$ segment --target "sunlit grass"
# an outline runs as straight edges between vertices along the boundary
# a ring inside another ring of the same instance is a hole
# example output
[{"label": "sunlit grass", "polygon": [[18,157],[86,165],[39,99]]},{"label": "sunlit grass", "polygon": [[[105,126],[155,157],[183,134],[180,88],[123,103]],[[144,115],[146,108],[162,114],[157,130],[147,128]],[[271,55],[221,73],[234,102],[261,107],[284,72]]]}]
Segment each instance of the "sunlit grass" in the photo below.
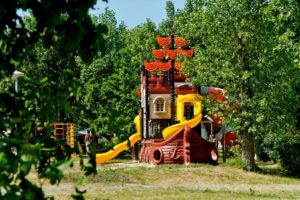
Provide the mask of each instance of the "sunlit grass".
[{"label": "sunlit grass", "polygon": [[[84,194],[87,199],[218,199],[300,199],[300,179],[286,177],[277,175],[249,172],[243,170],[238,161],[230,160],[226,163],[221,163],[216,166],[205,164],[175,165],[158,165],[158,166],[141,163],[133,162],[129,160],[114,160],[106,164],[97,166],[97,175],[85,177],[79,168],[79,164],[76,161],[74,167],[65,171],[65,177],[59,186],[50,186],[46,184],[43,187],[48,195],[53,195],[59,199],[70,199],[70,194],[74,191],[74,187],[77,186],[81,189],[86,189],[88,193]],[[268,168],[269,166],[276,167],[271,163],[262,166]]]}]

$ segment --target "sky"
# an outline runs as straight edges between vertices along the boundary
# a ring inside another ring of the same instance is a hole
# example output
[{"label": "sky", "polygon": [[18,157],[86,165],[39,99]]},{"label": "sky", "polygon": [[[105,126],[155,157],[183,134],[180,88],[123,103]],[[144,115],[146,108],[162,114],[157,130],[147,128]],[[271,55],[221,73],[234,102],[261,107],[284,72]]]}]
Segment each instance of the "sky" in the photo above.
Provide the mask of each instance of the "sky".
[{"label": "sky", "polygon": [[[99,15],[104,11],[105,7],[108,7],[115,12],[118,23],[119,25],[123,20],[128,28],[132,28],[136,26],[145,22],[148,17],[152,21],[157,25],[164,19],[166,19],[165,5],[167,0],[108,0],[108,3],[98,0],[96,5],[95,5],[93,10],[90,11],[91,14]],[[175,10],[184,8],[185,0],[172,0],[175,6]]]}]

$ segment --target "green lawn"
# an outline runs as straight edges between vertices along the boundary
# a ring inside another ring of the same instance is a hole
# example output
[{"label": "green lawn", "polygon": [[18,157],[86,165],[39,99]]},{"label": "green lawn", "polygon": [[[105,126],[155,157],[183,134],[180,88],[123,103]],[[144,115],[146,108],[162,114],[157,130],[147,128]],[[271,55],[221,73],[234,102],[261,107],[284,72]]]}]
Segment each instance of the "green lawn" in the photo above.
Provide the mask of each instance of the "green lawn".
[{"label": "green lawn", "polygon": [[[86,199],[169,199],[215,199],[213,200],[236,199],[300,199],[300,179],[285,177],[276,172],[276,166],[269,164],[264,164],[262,173],[247,172],[235,166],[230,161],[224,165],[221,161],[218,166],[214,166],[207,164],[191,164],[187,166],[181,165],[161,165],[157,166],[134,162],[126,160],[114,160],[106,164],[97,166],[98,174],[94,176],[84,177],[76,161],[74,167],[65,171],[65,179],[57,186],[51,186],[47,183],[44,183],[43,187],[47,195],[52,195],[57,199],[71,199],[70,194],[75,192],[74,188],[78,186],[80,190],[88,190],[85,195]],[[274,173],[278,175],[271,175],[268,173]]]}]

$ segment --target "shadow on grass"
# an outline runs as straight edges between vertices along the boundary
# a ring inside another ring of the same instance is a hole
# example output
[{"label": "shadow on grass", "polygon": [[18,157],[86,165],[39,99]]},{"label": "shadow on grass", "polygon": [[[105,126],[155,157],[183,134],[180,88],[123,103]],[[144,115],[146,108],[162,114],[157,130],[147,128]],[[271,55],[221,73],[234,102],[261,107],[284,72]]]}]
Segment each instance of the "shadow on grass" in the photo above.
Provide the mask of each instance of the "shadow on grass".
[{"label": "shadow on grass", "polygon": [[[265,175],[269,175],[276,176],[292,178],[298,178],[296,177],[286,173],[280,166],[280,165],[271,161],[266,162],[257,160],[256,163],[256,169],[253,171],[252,172]],[[240,158],[234,157],[227,158],[227,159],[225,163],[219,161],[219,165],[227,166],[245,170],[245,171],[249,171],[245,166]]]},{"label": "shadow on grass", "polygon": [[270,162],[257,161],[257,167],[256,172],[260,174],[276,176],[285,177],[294,178],[294,177],[287,174],[285,172],[279,165],[273,162],[269,161]]}]

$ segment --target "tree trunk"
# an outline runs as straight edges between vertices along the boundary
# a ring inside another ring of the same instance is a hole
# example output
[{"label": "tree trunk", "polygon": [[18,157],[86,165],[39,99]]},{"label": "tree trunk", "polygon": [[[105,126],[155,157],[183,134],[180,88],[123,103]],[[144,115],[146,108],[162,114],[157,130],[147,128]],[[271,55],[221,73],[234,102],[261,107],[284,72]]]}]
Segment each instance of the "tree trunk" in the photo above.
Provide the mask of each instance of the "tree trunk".
[{"label": "tree trunk", "polygon": [[247,131],[244,131],[241,136],[242,142],[242,159],[244,163],[246,168],[249,170],[254,171],[255,169],[255,161],[254,157],[255,155],[254,150],[254,146],[253,135]]}]

